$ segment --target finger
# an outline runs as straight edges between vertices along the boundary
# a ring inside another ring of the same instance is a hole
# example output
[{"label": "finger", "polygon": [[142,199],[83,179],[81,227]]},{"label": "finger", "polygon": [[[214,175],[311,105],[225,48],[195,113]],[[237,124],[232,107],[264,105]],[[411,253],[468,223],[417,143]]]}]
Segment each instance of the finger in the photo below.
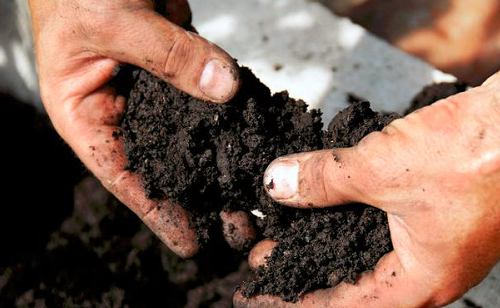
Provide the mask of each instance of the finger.
[{"label": "finger", "polygon": [[93,36],[88,48],[103,56],[139,66],[147,70],[193,96],[205,100],[216,102],[226,102],[235,95],[240,85],[237,63],[225,51],[192,32],[187,31],[167,20],[159,14],[149,9],[141,9],[123,13],[116,16],[112,22],[107,22],[107,28],[100,31],[98,35]]},{"label": "finger", "polygon": [[252,223],[249,219],[247,213],[240,211],[223,211],[219,214],[222,221],[223,235],[228,244],[233,248],[240,251],[243,251],[249,248],[252,244],[256,237],[256,233],[254,227]]},{"label": "finger", "polygon": [[[143,184],[138,175],[124,170],[125,165],[121,165],[108,166],[109,162],[105,159],[106,153],[115,153],[116,156],[121,156],[118,151],[114,152],[117,148],[117,142],[110,149],[107,144],[103,144],[94,139],[93,146],[89,148],[95,163],[101,166],[93,167],[93,162],[90,165],[94,173],[100,175],[99,177],[104,186],[135,213],[172,251],[181,257],[186,258],[192,257],[197,253],[199,248],[196,229],[191,214],[179,205],[166,200],[155,200],[147,197],[143,189]],[[102,130],[101,133],[106,133],[106,130]]]},{"label": "finger", "polygon": [[143,189],[143,185],[138,175],[126,171],[127,160],[125,156],[120,130],[115,126],[123,111],[125,103],[123,98],[113,96],[111,88],[106,88],[96,92],[81,102],[76,110],[64,121],[59,122],[63,137],[90,171],[101,181],[103,185],[123,203],[129,207],[169,248],[181,257],[192,257],[198,250],[197,234],[190,214],[180,206],[164,200],[154,200],[147,198]]},{"label": "finger", "polygon": [[414,276],[410,273],[404,271],[397,257],[396,253],[392,252],[381,259],[374,272],[367,272],[361,275],[355,284],[342,283],[334,288],[319,290],[302,295],[297,303],[286,302],[282,301],[279,296],[263,295],[259,295],[248,298],[243,295],[241,289],[236,292],[233,300],[234,308],[285,308],[300,307],[304,308],[323,307],[333,308],[344,307],[376,307],[380,308],[399,307],[426,307],[435,303],[433,297],[427,284],[433,282],[418,281],[419,276]]},{"label": "finger", "polygon": [[273,250],[278,243],[270,239],[265,239],[254,246],[254,247],[250,252],[248,258],[248,262],[250,267],[254,270],[261,266],[267,266],[267,259],[271,254]]},{"label": "finger", "polygon": [[264,184],[267,192],[274,199],[284,204],[296,207],[321,207],[352,202],[366,202],[368,197],[364,194],[366,183],[370,180],[362,160],[357,156],[357,147],[343,149],[325,150],[291,155],[278,158],[269,165],[264,174]]}]

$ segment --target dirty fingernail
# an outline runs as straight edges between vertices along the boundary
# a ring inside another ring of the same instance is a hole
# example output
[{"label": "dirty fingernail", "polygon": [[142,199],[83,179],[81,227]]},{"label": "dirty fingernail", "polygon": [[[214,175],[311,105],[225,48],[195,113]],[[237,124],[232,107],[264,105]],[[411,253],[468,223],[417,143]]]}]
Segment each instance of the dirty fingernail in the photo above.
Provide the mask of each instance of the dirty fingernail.
[{"label": "dirty fingernail", "polygon": [[283,160],[278,159],[270,164],[264,174],[264,182],[266,190],[271,197],[277,200],[290,200],[296,196],[298,188],[298,179],[299,165],[297,161]]},{"label": "dirty fingernail", "polygon": [[215,59],[207,63],[201,75],[199,83],[200,90],[210,99],[217,102],[224,102],[228,100],[233,96],[237,86],[237,82],[236,73],[230,65],[226,64],[219,60]]}]

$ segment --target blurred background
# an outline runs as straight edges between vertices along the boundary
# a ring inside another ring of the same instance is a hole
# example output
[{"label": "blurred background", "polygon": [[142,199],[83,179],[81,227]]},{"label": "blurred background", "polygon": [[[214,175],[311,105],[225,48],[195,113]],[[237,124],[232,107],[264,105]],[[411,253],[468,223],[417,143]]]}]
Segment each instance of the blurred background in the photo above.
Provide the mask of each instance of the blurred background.
[{"label": "blurred background", "polygon": [[338,15],[348,17],[368,30],[375,35],[387,41],[398,48],[413,55],[417,56],[441,70],[451,74],[465,81],[471,85],[478,85],[491,75],[500,69],[500,0],[482,0],[478,1],[460,0],[318,0]]}]

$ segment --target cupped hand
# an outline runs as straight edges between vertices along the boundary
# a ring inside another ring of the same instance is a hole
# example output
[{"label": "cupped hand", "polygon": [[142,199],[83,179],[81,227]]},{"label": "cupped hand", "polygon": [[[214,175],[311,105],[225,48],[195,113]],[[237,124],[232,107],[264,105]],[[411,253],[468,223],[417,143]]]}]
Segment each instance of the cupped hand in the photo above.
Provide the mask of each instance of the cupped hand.
[{"label": "cupped hand", "polygon": [[[277,159],[265,170],[265,183],[273,182],[268,192],[275,199],[286,205],[297,207],[319,207],[356,202],[373,205],[387,212],[394,250],[380,260],[374,271],[363,273],[355,284],[342,283],[334,288],[315,291],[302,295],[298,303],[287,303],[274,296],[264,295],[246,298],[238,291],[234,298],[235,307],[275,307],[429,307],[442,306],[455,300],[482,280],[500,258],[500,74],[496,74],[481,86],[437,102],[393,122],[382,131],[370,134],[354,147],[292,155]],[[262,265],[274,245],[263,242],[250,255],[252,266]]]},{"label": "cupped hand", "polygon": [[126,160],[118,124],[125,107],[125,98],[117,95],[107,84],[112,77],[115,67],[120,63],[130,63],[145,69],[195,97],[205,100],[221,103],[233,98],[239,87],[238,68],[233,58],[221,49],[194,33],[183,29],[191,23],[191,13],[188,3],[184,0],[155,1],[151,0],[43,0],[29,0],[30,5],[42,100],[46,110],[56,130],[86,166],[103,184],[111,192],[140,217],[174,252],[184,257],[193,256],[198,250],[197,235],[189,213],[177,204],[164,200],[151,200],[146,197],[139,177],[125,170]]}]

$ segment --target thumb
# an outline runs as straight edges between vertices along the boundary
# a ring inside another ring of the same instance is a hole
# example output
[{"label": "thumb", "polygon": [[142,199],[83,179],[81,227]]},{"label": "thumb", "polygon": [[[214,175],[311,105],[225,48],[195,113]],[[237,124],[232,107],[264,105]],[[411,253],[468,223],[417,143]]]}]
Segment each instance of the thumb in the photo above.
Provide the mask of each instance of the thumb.
[{"label": "thumb", "polygon": [[295,207],[325,207],[331,205],[338,205],[353,202],[358,202],[371,204],[366,189],[374,183],[367,173],[359,152],[356,147],[339,149],[325,150],[288,155],[278,158],[271,163],[266,170],[264,176],[265,189],[272,198],[281,203]]},{"label": "thumb", "polygon": [[129,63],[139,66],[170,83],[179,89],[199,99],[217,102],[225,102],[232,98],[238,90],[240,83],[236,61],[220,48],[194,33],[181,28],[150,9],[143,9],[123,12],[117,16],[113,22],[115,29],[104,29],[94,44],[95,50],[102,55],[122,62]]}]

